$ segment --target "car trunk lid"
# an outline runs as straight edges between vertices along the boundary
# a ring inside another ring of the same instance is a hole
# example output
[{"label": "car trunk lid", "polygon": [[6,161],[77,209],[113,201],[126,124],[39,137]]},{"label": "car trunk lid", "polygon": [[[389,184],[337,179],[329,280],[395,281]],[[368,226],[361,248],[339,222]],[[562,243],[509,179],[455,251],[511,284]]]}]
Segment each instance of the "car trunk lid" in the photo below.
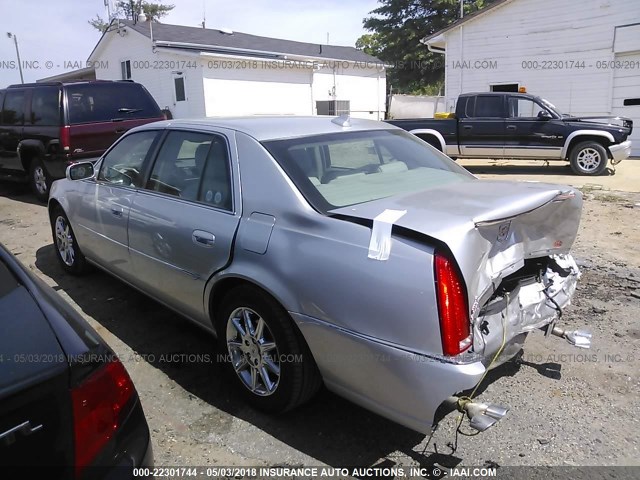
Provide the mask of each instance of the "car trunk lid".
[{"label": "car trunk lid", "polygon": [[526,259],[545,256],[567,254],[575,239],[579,223],[582,201],[581,193],[569,187],[532,182],[521,183],[498,181],[474,180],[447,184],[416,193],[386,198],[331,210],[329,214],[373,222],[376,217],[386,210],[396,210],[406,212],[394,222],[396,235],[403,229],[425,235],[451,251],[460,269],[467,287],[469,307],[472,317],[478,314],[478,310],[504,278],[522,267]]}]

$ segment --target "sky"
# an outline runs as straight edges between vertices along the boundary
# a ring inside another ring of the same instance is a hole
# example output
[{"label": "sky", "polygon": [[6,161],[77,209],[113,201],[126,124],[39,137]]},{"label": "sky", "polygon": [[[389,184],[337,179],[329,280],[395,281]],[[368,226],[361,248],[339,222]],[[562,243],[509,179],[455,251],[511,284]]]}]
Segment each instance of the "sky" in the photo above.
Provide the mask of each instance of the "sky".
[{"label": "sky", "polygon": [[[25,82],[32,82],[38,79],[82,67],[99,39],[101,34],[86,22],[97,14],[106,19],[104,0],[0,0],[0,89],[20,81],[14,39],[7,36],[8,31],[17,37]],[[172,4],[176,7],[160,21],[164,23],[200,27],[205,11],[207,28],[229,28],[235,31],[257,35],[314,43],[327,43],[327,32],[330,44],[354,46],[358,37],[367,32],[362,28],[362,21],[377,5],[377,0],[280,0],[276,1],[256,0],[164,0],[163,4]]]}]

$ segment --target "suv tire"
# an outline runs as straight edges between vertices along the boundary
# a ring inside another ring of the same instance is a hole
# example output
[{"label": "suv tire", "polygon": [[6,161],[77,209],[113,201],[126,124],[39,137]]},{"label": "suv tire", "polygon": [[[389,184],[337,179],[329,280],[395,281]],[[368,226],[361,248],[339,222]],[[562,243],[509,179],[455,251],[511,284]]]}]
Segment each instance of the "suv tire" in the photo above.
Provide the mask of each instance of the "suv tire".
[{"label": "suv tire", "polygon": [[47,202],[52,181],[41,160],[36,157],[31,160],[29,167],[29,183],[32,191],[38,201],[45,203]]}]

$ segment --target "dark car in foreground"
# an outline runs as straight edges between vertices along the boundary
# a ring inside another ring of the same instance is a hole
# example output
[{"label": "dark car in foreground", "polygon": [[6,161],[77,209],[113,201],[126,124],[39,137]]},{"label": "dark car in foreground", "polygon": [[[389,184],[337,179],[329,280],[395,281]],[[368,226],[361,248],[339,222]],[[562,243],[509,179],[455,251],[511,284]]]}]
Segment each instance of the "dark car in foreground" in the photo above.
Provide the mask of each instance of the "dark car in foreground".
[{"label": "dark car in foreground", "polygon": [[137,392],[125,368],[101,337],[55,292],[32,274],[0,244],[0,323],[2,330],[0,337],[0,470],[4,476],[11,472],[22,475],[34,468],[41,474],[40,478],[57,479],[100,478],[132,478],[132,467],[153,465],[153,456],[149,430]]},{"label": "dark car in foreground", "polygon": [[0,93],[0,178],[28,181],[33,192],[39,200],[46,201],[52,181],[64,177],[66,167],[71,163],[81,160],[96,159],[128,129],[165,118],[154,99],[142,85],[131,81],[84,81],[67,83],[58,82],[12,85]]},{"label": "dark car in foreground", "polygon": [[522,93],[498,92],[465,93],[458,98],[454,118],[438,119],[414,119],[392,120],[387,121],[412,133],[453,158],[483,158],[569,161],[573,172],[579,175],[599,175],[605,171],[609,159],[613,166],[631,155],[631,142],[628,138],[633,129],[633,120],[620,117],[577,117],[560,113],[550,102],[537,96]]}]

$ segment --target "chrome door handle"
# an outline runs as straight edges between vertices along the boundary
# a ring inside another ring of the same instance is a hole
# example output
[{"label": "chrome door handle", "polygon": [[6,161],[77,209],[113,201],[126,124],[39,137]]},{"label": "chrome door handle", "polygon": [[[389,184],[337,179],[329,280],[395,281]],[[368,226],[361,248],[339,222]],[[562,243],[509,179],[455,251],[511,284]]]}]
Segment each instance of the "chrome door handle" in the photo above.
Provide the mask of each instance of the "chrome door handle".
[{"label": "chrome door handle", "polygon": [[192,239],[195,244],[201,246],[207,247],[209,248],[214,246],[215,242],[215,237],[212,233],[204,231],[199,230],[195,230],[192,234]]},{"label": "chrome door handle", "polygon": [[507,128],[507,130],[516,130],[517,128],[517,126],[513,125],[509,125],[505,128]]},{"label": "chrome door handle", "polygon": [[111,208],[111,212],[114,216],[118,217],[122,217],[123,215],[123,210],[118,208],[113,207]]},{"label": "chrome door handle", "polygon": [[464,127],[463,125],[463,129],[467,130],[471,130],[473,127],[469,125],[465,125]]}]

